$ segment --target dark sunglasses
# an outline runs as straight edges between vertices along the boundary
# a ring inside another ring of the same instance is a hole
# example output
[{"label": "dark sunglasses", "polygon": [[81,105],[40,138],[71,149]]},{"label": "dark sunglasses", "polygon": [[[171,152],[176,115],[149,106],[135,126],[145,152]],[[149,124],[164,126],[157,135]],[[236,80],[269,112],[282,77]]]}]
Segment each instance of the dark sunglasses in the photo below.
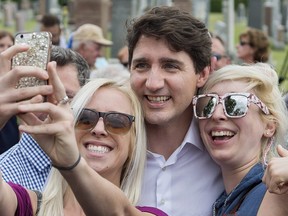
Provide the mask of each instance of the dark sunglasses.
[{"label": "dark sunglasses", "polygon": [[223,58],[227,58],[227,55],[223,55],[216,53],[212,53],[212,56],[216,57],[217,61],[221,60]]},{"label": "dark sunglasses", "polygon": [[239,42],[240,46],[244,46],[247,45],[252,46],[252,44],[248,42],[241,41]]},{"label": "dark sunglasses", "polygon": [[216,94],[204,94],[193,97],[193,104],[194,114],[196,118],[201,119],[206,119],[210,118],[213,114],[216,106],[220,103],[222,103],[225,115],[230,118],[239,118],[244,117],[247,113],[250,103],[254,103],[267,115],[270,113],[267,107],[258,97],[251,93],[227,93],[226,95],[220,96]]},{"label": "dark sunglasses", "polygon": [[95,110],[84,108],[80,114],[78,118],[76,123],[75,128],[81,130],[91,130],[96,126],[98,122],[100,117],[102,117],[103,118],[105,130],[109,133],[114,134],[126,134],[130,129],[135,119],[135,117],[131,115],[126,114],[117,112],[99,112]]}]

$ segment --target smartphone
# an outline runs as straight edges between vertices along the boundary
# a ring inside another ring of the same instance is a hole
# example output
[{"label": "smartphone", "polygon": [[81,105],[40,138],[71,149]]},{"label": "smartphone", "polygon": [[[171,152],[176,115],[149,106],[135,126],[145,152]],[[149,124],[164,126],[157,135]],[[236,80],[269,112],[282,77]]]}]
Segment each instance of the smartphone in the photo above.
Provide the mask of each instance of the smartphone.
[{"label": "smartphone", "polygon": [[[29,45],[31,47],[26,52],[22,52],[15,55],[12,59],[12,68],[16,66],[33,66],[41,68],[45,70],[47,69],[47,65],[50,60],[50,54],[52,43],[52,36],[50,32],[26,32],[24,33],[20,33],[16,34],[15,39],[15,44],[22,44],[24,43]],[[35,77],[24,77],[19,80],[19,82],[16,86],[16,88],[30,87],[35,86],[44,85],[48,84],[46,80],[42,80]]]}]

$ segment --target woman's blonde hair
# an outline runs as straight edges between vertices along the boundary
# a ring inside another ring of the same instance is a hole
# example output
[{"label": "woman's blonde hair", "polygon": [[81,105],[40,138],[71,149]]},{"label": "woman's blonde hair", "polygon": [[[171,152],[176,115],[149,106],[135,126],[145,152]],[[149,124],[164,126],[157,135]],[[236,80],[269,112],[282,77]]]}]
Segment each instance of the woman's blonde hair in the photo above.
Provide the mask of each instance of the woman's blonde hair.
[{"label": "woman's blonde hair", "polygon": [[[140,195],[146,156],[146,134],[142,109],[137,97],[127,81],[118,82],[107,79],[98,78],[91,81],[81,88],[72,101],[71,104],[75,118],[74,123],[75,124],[78,117],[82,110],[89,102],[97,90],[101,88],[113,88],[118,90],[126,95],[130,99],[133,113],[135,120],[131,128],[132,132],[130,146],[129,156],[122,170],[121,183],[121,188],[129,200],[134,205],[136,205]],[[59,216],[63,215],[63,198],[69,187],[65,180],[61,175],[58,170],[52,168],[48,181],[43,193],[43,200],[39,215],[55,215]]]},{"label": "woman's blonde hair", "polygon": [[[287,117],[288,116],[287,111],[283,97],[282,93],[278,86],[278,76],[276,72],[269,64],[263,63],[255,63],[257,64],[245,65],[229,65],[222,68],[217,71],[213,72],[209,77],[205,85],[200,91],[200,93],[205,93],[215,85],[224,81],[234,81],[239,80],[244,82],[248,84],[246,89],[243,89],[243,92],[251,91],[268,107],[270,114],[266,116],[262,111],[260,115],[264,121],[274,121],[276,125],[276,130],[274,134],[274,143],[271,147],[273,148],[267,153],[267,159],[271,158],[271,157],[276,155],[276,144],[286,145],[285,136],[287,133],[288,124]],[[262,140],[262,150],[259,156],[259,160],[263,160],[264,154],[271,140],[263,136]]]}]

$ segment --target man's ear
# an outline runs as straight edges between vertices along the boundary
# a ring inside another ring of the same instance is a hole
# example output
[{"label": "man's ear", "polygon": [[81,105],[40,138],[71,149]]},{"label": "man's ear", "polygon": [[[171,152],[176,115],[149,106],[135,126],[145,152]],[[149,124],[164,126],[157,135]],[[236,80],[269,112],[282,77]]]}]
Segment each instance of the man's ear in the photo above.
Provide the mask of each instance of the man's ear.
[{"label": "man's ear", "polygon": [[85,45],[86,47],[85,43],[80,43],[78,48],[77,51],[78,53],[82,55],[85,50]]},{"label": "man's ear", "polygon": [[79,49],[82,49],[85,45],[85,43],[80,43],[79,45]]},{"label": "man's ear", "polygon": [[210,74],[214,72],[216,67],[217,58],[214,56],[212,56],[211,59],[210,73]]},{"label": "man's ear", "polygon": [[206,66],[198,75],[197,83],[197,87],[199,88],[203,86],[206,82],[209,76],[211,68],[210,66]]}]

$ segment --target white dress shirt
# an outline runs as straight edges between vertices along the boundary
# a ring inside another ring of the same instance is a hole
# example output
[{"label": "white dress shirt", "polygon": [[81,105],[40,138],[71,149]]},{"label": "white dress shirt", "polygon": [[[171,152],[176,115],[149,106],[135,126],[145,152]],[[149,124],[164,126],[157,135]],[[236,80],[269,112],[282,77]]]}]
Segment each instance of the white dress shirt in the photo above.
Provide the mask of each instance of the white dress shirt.
[{"label": "white dress shirt", "polygon": [[194,118],[182,143],[169,158],[166,162],[165,158],[161,155],[147,151],[147,160],[140,200],[137,205],[140,206],[149,206],[156,207],[164,211],[170,216],[207,216],[212,215],[212,205],[216,199],[224,189],[220,169],[211,158],[205,148],[201,140],[197,123]]}]

